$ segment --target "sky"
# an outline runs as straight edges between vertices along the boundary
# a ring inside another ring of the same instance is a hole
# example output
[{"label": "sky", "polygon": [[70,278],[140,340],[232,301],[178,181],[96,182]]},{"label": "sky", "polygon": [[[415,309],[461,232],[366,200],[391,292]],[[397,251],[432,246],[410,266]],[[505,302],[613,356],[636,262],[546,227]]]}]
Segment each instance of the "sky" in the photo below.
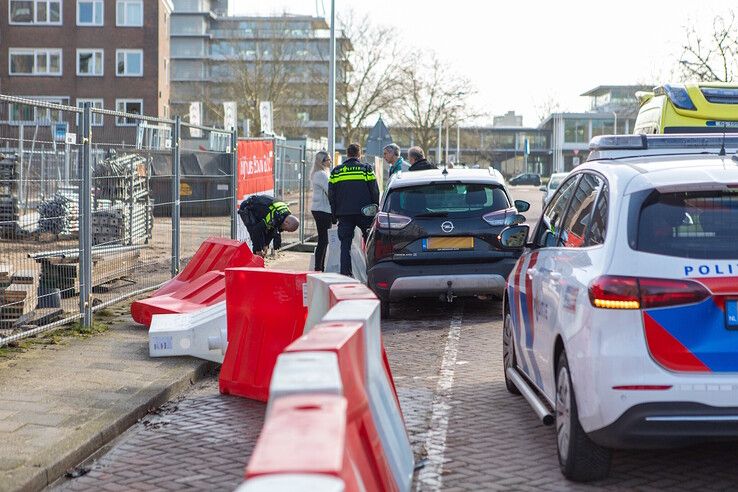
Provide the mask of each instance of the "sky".
[{"label": "sky", "polygon": [[[512,110],[523,115],[525,126],[537,126],[541,109],[547,101],[556,101],[562,111],[586,111],[590,100],[579,95],[599,85],[624,84],[660,84],[679,80],[677,61],[682,52],[686,26],[695,26],[698,30],[708,32],[714,15],[725,12],[731,2],[711,0],[694,1],[676,0],[633,1],[523,0],[504,1],[460,0],[445,2],[438,0],[335,0],[337,15],[352,9],[358,15],[369,14],[373,22],[395,27],[404,44],[423,49],[435,50],[448,66],[471,80],[478,92],[470,101],[477,112],[490,115],[477,123],[491,123],[492,116]],[[264,15],[286,12],[291,13],[329,16],[330,0],[231,0],[231,13]]]}]

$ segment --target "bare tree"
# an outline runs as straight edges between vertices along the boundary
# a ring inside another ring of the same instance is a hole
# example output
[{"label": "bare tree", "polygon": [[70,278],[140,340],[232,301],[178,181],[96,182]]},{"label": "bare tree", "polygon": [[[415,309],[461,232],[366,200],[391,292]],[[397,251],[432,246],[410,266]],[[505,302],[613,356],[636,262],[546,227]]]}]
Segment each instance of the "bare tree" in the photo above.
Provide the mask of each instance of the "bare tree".
[{"label": "bare tree", "polygon": [[346,71],[343,81],[337,85],[336,95],[337,103],[336,119],[339,132],[346,143],[357,142],[363,145],[366,137],[365,129],[369,119],[379,114],[392,116],[397,115],[396,105],[403,98],[406,86],[405,76],[402,72],[403,60],[402,54],[394,28],[381,26],[372,23],[367,16],[357,19],[351,11],[346,17],[339,19],[349,44],[343,57],[337,57],[345,63],[344,67]]},{"label": "bare tree", "polygon": [[738,40],[735,13],[731,10],[725,15],[719,14],[713,19],[712,30],[707,36],[692,27],[686,28],[686,38],[679,64],[684,79],[695,79],[699,81],[713,81],[732,82],[738,73]]},{"label": "bare tree", "polygon": [[439,125],[446,126],[453,126],[464,119],[478,116],[469,113],[468,98],[475,92],[470,81],[462,77],[452,68],[444,64],[433,54],[424,57],[418,54],[413,56],[414,62],[406,81],[407,92],[403,100],[403,120],[413,133],[415,143],[427,151],[437,144],[437,134]]},{"label": "bare tree", "polygon": [[550,94],[542,100],[536,103],[535,106],[536,113],[539,120],[539,124],[541,123],[552,114],[555,113],[560,112],[561,107],[559,101],[552,95]]}]

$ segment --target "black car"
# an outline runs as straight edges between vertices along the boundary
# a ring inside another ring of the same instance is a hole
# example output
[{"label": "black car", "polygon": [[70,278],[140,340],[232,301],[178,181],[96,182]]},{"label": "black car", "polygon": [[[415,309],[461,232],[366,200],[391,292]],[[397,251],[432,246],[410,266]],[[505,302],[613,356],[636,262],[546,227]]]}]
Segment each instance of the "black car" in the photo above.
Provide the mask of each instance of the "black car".
[{"label": "black car", "polygon": [[524,173],[516,176],[510,179],[509,182],[512,185],[526,185],[541,186],[541,178],[539,174],[533,173]]},{"label": "black car", "polygon": [[501,297],[505,286],[505,282],[522,250],[504,249],[497,238],[506,227],[526,220],[519,212],[528,211],[529,203],[522,201],[512,202],[500,173],[493,169],[439,169],[404,173],[392,179],[382,201],[381,206],[370,232],[367,244],[367,262],[368,284],[381,300],[383,316],[388,317],[390,302],[409,297],[437,297],[450,302],[454,297],[491,295]]}]

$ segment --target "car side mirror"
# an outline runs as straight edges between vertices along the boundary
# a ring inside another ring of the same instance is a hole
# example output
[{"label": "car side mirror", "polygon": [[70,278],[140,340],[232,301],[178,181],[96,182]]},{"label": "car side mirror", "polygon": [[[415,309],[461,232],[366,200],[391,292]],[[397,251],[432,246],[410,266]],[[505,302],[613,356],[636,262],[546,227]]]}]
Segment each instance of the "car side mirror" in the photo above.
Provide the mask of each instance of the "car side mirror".
[{"label": "car side mirror", "polygon": [[515,200],[514,203],[515,208],[520,212],[525,212],[529,210],[530,208],[530,203],[526,201],[522,200]]},{"label": "car side mirror", "polygon": [[526,245],[529,232],[529,225],[513,225],[503,230],[498,236],[498,240],[502,248],[514,250],[523,248]]},{"label": "car side mirror", "polygon": [[547,190],[547,186],[543,185],[539,187],[539,191],[546,192]]},{"label": "car side mirror", "polygon": [[525,223],[527,219],[524,215],[520,214],[516,214],[512,215],[506,215],[505,221],[505,225],[508,226],[521,224]]}]

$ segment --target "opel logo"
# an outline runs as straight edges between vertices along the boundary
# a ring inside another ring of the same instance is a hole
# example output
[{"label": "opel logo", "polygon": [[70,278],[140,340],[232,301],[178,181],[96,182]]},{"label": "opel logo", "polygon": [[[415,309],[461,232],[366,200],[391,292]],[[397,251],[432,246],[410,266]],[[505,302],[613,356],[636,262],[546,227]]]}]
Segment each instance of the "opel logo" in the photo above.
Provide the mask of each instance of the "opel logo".
[{"label": "opel logo", "polygon": [[451,233],[453,231],[454,227],[453,223],[450,221],[446,221],[441,224],[441,228],[443,232],[447,233]]}]

